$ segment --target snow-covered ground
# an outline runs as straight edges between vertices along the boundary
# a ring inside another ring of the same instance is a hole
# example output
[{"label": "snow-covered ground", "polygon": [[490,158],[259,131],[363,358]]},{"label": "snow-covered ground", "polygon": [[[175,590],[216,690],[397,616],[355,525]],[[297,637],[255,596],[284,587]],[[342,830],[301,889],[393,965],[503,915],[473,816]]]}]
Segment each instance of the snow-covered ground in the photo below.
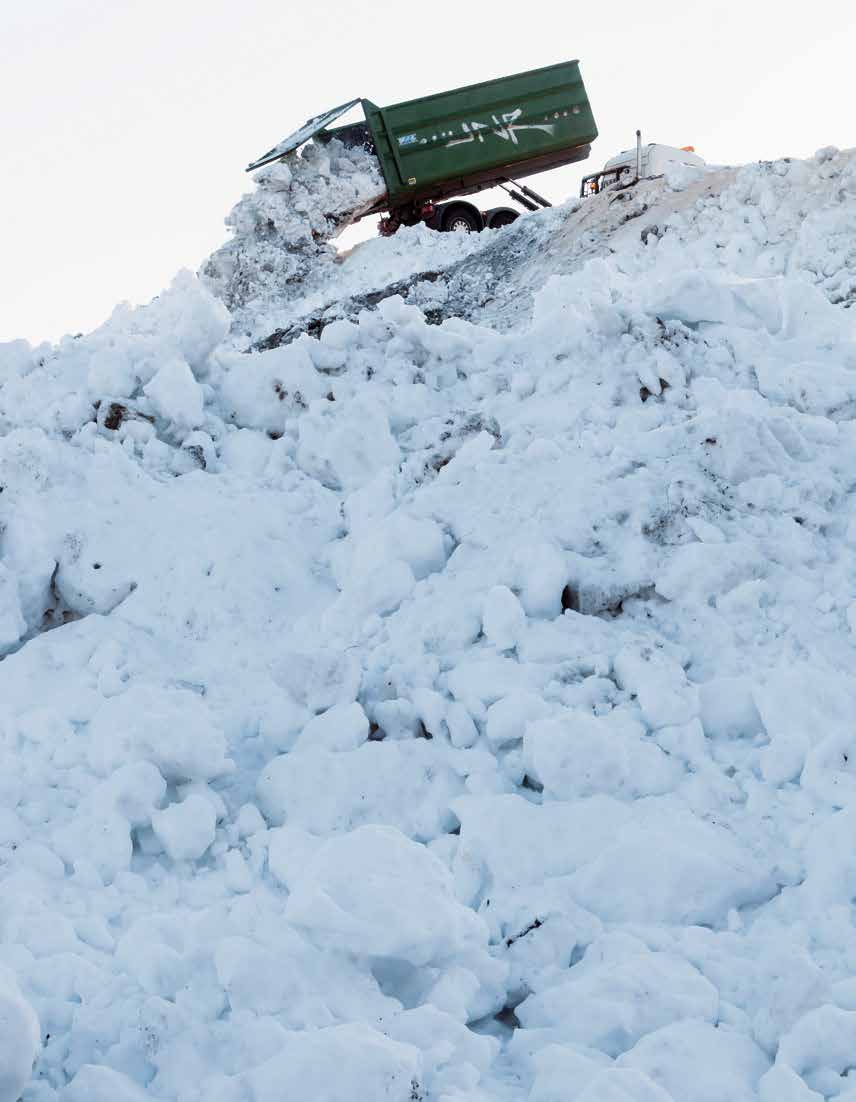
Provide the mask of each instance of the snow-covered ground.
[{"label": "snow-covered ground", "polygon": [[[0,1102],[99,1102],[807,1102],[856,1100],[856,725],[856,153],[823,150],[812,160],[686,173],[523,218],[509,228],[467,240],[416,229],[360,246],[299,299],[262,294],[255,315],[236,318],[189,272],[145,308],[120,307],[103,328],[53,347],[0,347]],[[246,351],[253,340],[312,315],[309,332],[264,351]],[[405,284],[407,297],[374,295],[391,281]]]}]

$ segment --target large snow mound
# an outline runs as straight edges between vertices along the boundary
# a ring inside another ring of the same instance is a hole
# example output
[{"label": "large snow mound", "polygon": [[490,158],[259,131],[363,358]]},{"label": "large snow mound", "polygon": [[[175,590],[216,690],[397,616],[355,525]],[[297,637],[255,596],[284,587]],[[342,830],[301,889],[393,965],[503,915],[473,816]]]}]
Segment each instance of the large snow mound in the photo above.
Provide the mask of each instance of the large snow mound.
[{"label": "large snow mound", "polygon": [[853,834],[856,829],[856,591],[856,154],[825,149],[814,158],[671,176],[529,216],[472,240],[418,229],[364,245],[335,265],[313,237],[293,250],[290,229],[258,231],[284,209],[272,181],[241,207],[248,220],[203,281],[186,272],[147,307],[120,307],[100,330],[50,346],[0,345],[0,1101],[8,1102],[272,1102],[284,1098],[405,1102],[802,1102],[851,1096],[856,1019]]}]

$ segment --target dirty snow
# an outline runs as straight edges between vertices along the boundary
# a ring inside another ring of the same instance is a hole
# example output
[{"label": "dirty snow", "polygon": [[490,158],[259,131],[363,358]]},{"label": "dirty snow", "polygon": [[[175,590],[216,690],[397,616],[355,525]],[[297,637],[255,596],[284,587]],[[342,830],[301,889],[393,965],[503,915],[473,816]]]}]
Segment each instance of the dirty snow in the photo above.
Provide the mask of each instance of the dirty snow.
[{"label": "dirty snow", "polygon": [[856,153],[824,149],[814,158],[679,175],[522,218],[509,228],[465,241],[420,230],[364,245],[336,264],[313,242],[301,256],[255,234],[257,212],[282,208],[283,165],[239,210],[248,220],[200,280],[185,272],[148,307],[120,307],[99,331],[52,346],[0,345],[0,1100],[34,1102],[278,1102],[282,1099],[412,1102],[804,1102],[854,1097],[856,740],[853,728],[856,583]]},{"label": "dirty snow", "polygon": [[387,193],[378,158],[361,146],[347,147],[336,138],[328,143],[308,142],[302,149],[258,171],[253,178],[253,190],[244,195],[225,219],[232,237],[206,261],[201,276],[207,287],[237,313],[236,319],[259,312],[283,297],[294,297],[297,288],[318,283],[327,274],[336,254],[330,239]]}]

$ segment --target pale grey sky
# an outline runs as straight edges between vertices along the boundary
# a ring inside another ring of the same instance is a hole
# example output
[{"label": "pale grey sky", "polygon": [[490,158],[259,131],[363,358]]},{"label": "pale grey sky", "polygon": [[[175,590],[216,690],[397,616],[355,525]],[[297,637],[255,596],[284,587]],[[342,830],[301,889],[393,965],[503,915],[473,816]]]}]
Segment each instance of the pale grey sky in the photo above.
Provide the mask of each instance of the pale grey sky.
[{"label": "pale grey sky", "polygon": [[578,56],[600,133],[590,162],[532,179],[535,187],[557,201],[575,192],[579,177],[631,143],[638,125],[647,140],[693,145],[711,162],[737,163],[786,155],[807,156],[823,145],[856,146],[852,85],[856,14],[850,4],[830,2],[809,6],[763,0],[699,3],[692,0],[615,0],[577,4],[554,0],[531,3],[484,0],[435,7],[373,0],[362,5],[335,0],[71,0],[0,1],[0,209],[3,219],[0,273],[0,338],[51,339],[98,325],[118,301],[147,302],[182,267],[194,268],[225,236],[222,218],[250,183],[243,166],[313,114],[358,95],[385,104]]}]

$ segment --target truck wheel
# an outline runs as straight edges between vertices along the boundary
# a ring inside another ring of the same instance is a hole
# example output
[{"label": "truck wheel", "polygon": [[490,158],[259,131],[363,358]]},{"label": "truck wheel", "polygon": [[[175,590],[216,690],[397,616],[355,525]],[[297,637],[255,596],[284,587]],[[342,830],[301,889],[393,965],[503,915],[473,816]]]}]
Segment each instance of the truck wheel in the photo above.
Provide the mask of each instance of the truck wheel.
[{"label": "truck wheel", "polygon": [[513,223],[520,216],[516,212],[509,210],[507,211],[499,211],[490,218],[488,225],[490,229],[499,228]]},{"label": "truck wheel", "polygon": [[450,204],[443,212],[440,228],[442,232],[462,232],[467,233],[480,232],[483,227],[479,212],[468,204]]}]

